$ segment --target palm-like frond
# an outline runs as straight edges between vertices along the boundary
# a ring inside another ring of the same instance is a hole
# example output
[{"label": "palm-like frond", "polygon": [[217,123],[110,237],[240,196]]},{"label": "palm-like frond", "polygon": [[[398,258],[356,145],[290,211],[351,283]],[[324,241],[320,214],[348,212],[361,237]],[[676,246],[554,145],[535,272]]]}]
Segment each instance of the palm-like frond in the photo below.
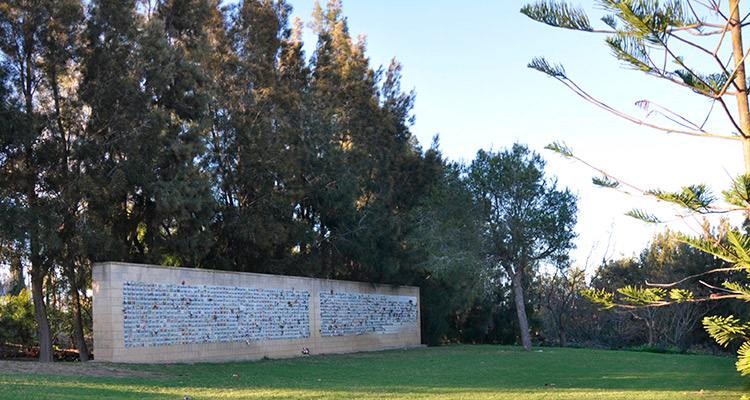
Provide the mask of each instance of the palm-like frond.
[{"label": "palm-like frond", "polygon": [[554,142],[545,146],[545,149],[553,151],[566,158],[574,158],[572,150],[563,142]]},{"label": "palm-like frond", "polygon": [[605,175],[606,176],[592,178],[592,180],[593,184],[598,186],[607,188],[616,189],[620,187],[621,186],[620,182],[609,177]]},{"label": "palm-like frond", "polygon": [[735,365],[737,369],[741,374],[743,376],[750,374],[750,342],[744,342],[738,350],[738,360]]},{"label": "palm-like frond", "polygon": [[622,299],[632,305],[640,306],[658,304],[664,302],[667,293],[666,290],[659,288],[645,288],[628,285],[622,288],[616,289],[619,293],[626,296]]},{"label": "palm-like frond", "polygon": [[750,288],[745,285],[743,285],[738,282],[723,282],[723,286],[734,292],[738,295],[743,297],[750,302]]},{"label": "palm-like frond", "polygon": [[623,32],[620,32],[612,36],[606,38],[605,41],[614,56],[618,59],[624,62],[631,68],[648,73],[655,71],[650,60],[646,46],[641,39]]},{"label": "palm-like frond", "polygon": [[586,289],[581,291],[581,294],[599,306],[603,310],[611,309],[617,305],[614,302],[614,293],[608,292],[603,289],[599,290],[593,289]]},{"label": "palm-like frond", "polygon": [[600,5],[607,11],[615,15],[622,23],[621,31],[625,32],[629,35],[654,45],[666,43],[665,37],[670,33],[672,28],[691,25],[696,22],[683,6],[683,2],[679,0],[664,1],[660,2],[655,0],[599,0]]},{"label": "palm-like frond", "polygon": [[693,88],[694,92],[702,95],[706,95],[706,93],[719,94],[729,79],[730,73],[718,73],[707,75],[703,75],[685,70],[677,70],[673,72],[688,86]]},{"label": "palm-like frond", "polygon": [[693,292],[683,289],[674,289],[670,290],[669,295],[670,299],[678,301],[686,300],[690,300],[694,299],[694,297]]}]

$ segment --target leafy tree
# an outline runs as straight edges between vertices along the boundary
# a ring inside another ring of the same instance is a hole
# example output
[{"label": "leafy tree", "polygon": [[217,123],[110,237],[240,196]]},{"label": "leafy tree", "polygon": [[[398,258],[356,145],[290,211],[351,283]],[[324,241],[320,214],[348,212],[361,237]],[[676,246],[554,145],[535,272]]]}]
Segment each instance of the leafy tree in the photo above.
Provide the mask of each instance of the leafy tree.
[{"label": "leafy tree", "polygon": [[302,187],[299,204],[295,206],[296,219],[301,222],[304,233],[295,249],[313,276],[387,282],[402,280],[399,270],[408,269],[406,264],[409,257],[404,245],[409,230],[408,213],[429,191],[439,177],[436,159],[424,156],[409,130],[414,94],[401,92],[400,83],[400,65],[394,61],[386,68],[373,70],[365,53],[366,44],[363,36],[354,41],[350,35],[339,1],[329,1],[325,8],[316,5],[311,26],[318,36],[318,43],[311,59],[312,72],[309,90],[308,123],[303,137],[305,146],[300,153]]},{"label": "leafy tree", "polygon": [[88,45],[84,58],[81,98],[90,109],[85,141],[81,150],[81,161],[86,168],[85,181],[82,186],[91,228],[100,239],[88,243],[100,251],[90,253],[95,260],[114,259],[141,262],[199,265],[208,250],[210,234],[208,227],[213,216],[213,204],[209,182],[196,160],[204,153],[207,130],[207,90],[209,78],[206,69],[210,47],[208,33],[200,27],[212,20],[214,3],[196,0],[187,4],[162,1],[147,10],[133,3],[92,2],[87,31]]},{"label": "leafy tree", "polygon": [[219,215],[216,225],[219,247],[222,253],[215,262],[227,262],[238,270],[281,273],[291,248],[295,230],[292,212],[295,192],[294,177],[298,172],[293,156],[298,149],[295,136],[299,136],[300,114],[300,98],[307,87],[307,75],[298,38],[293,38],[288,18],[292,8],[282,0],[277,2],[248,0],[231,9],[228,15],[228,28],[220,63],[217,67],[220,78],[216,92],[217,103],[212,111],[214,122],[210,147],[210,168],[215,176]]},{"label": "leafy tree", "polygon": [[568,257],[568,250],[572,248],[575,235],[573,231],[577,214],[576,197],[568,189],[558,190],[555,180],[546,178],[543,171],[545,163],[540,156],[523,145],[516,144],[510,149],[496,153],[480,150],[469,168],[468,180],[475,197],[483,208],[485,253],[495,271],[504,271],[512,285],[522,344],[527,351],[532,348],[525,302],[525,285],[540,263],[546,262],[556,266],[562,265]]},{"label": "leafy tree", "polygon": [[[678,235],[672,231],[668,230],[655,236],[647,248],[642,251],[638,257],[612,261],[600,267],[591,282],[592,290],[586,293],[593,294],[595,290],[611,292],[622,302],[626,302],[631,289],[643,286],[645,282],[675,282],[687,276],[694,276],[708,270],[727,267],[724,262],[714,257],[677,240]],[[717,304],[704,302],[682,302],[671,307],[639,307],[622,309],[622,313],[634,319],[622,319],[624,324],[630,324],[636,321],[644,328],[648,347],[658,345],[685,348],[690,344],[697,342],[695,331],[699,327],[702,319],[709,311],[717,311]],[[708,285],[714,286],[722,283],[715,281],[721,276],[705,276],[700,279]],[[706,287],[694,289],[695,296],[707,296],[711,293]],[[628,330],[633,339],[641,339],[642,335],[633,330]]]},{"label": "leafy tree", "polygon": [[69,158],[77,132],[75,108],[66,95],[74,78],[73,65],[83,16],[83,8],[80,0],[60,1],[9,1],[0,6],[0,49],[4,67],[0,74],[2,78],[2,119],[4,123],[0,140],[0,167],[4,172],[0,178],[1,197],[0,212],[4,220],[2,235],[5,242],[10,244],[17,257],[28,260],[40,346],[40,361],[53,361],[52,340],[44,297],[44,280],[52,270],[62,245],[58,234],[63,227],[63,217],[72,205],[70,201],[71,164]]}]

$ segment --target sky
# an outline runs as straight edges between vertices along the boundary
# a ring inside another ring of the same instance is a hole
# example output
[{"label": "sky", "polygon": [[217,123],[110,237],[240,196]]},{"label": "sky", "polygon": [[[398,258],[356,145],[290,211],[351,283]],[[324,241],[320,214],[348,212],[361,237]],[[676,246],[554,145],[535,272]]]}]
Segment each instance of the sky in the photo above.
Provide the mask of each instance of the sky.
[{"label": "sky", "polygon": [[[553,28],[531,20],[519,12],[525,1],[476,0],[471,2],[405,0],[343,0],[343,9],[352,37],[363,33],[367,38],[367,53],[373,66],[387,65],[393,57],[403,65],[402,89],[416,91],[414,133],[423,147],[428,149],[434,135],[439,134],[441,152],[450,160],[470,162],[479,149],[499,151],[516,143],[524,143],[547,159],[546,174],[557,177],[559,186],[567,187],[578,195],[577,247],[571,254],[576,265],[593,270],[604,259],[615,259],[637,255],[656,234],[667,228],[694,234],[696,221],[676,220],[668,224],[650,225],[623,215],[633,208],[642,208],[670,219],[675,211],[653,201],[595,187],[590,178],[600,175],[584,165],[564,159],[543,147],[553,142],[565,142],[577,156],[615,176],[643,189],[679,190],[684,185],[707,183],[717,195],[730,186],[732,177],[743,171],[740,142],[663,133],[622,120],[586,102],[557,81],[526,67],[534,57],[543,56],[551,62],[562,64],[570,77],[591,94],[610,105],[639,117],[647,116],[633,103],[646,98],[698,122],[705,119],[712,104],[689,91],[627,69],[609,53],[602,36]],[[308,23],[315,0],[290,0],[295,15]],[[572,2],[581,6],[596,24],[601,13],[591,0]],[[720,133],[730,133],[717,108],[708,122]],[[314,49],[315,38],[307,27],[303,38],[308,58]]]}]

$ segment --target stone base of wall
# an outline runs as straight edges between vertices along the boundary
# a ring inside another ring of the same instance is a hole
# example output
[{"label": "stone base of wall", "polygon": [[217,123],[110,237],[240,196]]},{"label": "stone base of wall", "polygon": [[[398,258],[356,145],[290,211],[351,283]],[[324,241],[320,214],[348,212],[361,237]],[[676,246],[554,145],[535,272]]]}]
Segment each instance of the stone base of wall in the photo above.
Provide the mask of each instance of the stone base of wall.
[{"label": "stone base of wall", "polygon": [[223,361],[298,356],[308,352],[312,354],[338,353],[420,346],[419,288],[394,286],[318,279],[109,262],[94,265],[92,272],[94,348],[96,361],[137,363]]}]

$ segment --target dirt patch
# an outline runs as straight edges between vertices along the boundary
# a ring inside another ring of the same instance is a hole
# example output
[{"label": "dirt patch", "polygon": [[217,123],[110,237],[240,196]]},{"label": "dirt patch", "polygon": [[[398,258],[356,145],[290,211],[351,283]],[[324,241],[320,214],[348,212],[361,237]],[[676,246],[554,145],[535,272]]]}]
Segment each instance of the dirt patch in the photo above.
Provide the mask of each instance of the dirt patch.
[{"label": "dirt patch", "polygon": [[18,361],[0,360],[0,373],[15,373],[48,374],[70,376],[103,377],[115,377],[119,378],[132,377],[159,377],[163,375],[151,372],[135,370],[127,367],[105,363],[84,363],[64,362],[42,363],[35,361]]}]

